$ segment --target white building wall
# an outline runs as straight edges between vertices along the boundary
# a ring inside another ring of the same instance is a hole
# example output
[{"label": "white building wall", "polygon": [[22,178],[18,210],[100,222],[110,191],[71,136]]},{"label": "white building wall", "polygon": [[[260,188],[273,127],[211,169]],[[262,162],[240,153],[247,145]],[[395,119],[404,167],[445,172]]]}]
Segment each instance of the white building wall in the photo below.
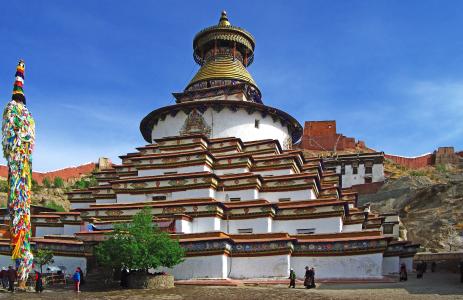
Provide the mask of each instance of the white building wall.
[{"label": "white building wall", "polygon": [[3,267],[8,268],[8,266],[16,267],[15,266],[15,262],[11,259],[11,255],[0,255],[0,267]]},{"label": "white building wall", "polygon": [[201,198],[214,198],[216,197],[216,193],[214,189],[208,188],[210,189],[189,189],[184,191],[172,192],[171,194],[171,198],[169,199],[168,197],[168,200],[178,200],[184,199]]},{"label": "white building wall", "polygon": [[175,225],[176,233],[183,233],[187,234],[188,233],[192,233],[192,222],[186,220],[178,219],[179,220],[175,220]]},{"label": "white building wall", "polygon": [[406,257],[402,258],[399,258],[399,264],[401,265],[403,262],[406,266],[407,272],[412,272],[413,270],[413,257]]},{"label": "white building wall", "polygon": [[223,201],[229,201],[230,198],[241,198],[241,201],[258,199],[259,197],[259,193],[257,189],[246,189],[246,190],[216,191],[216,200]]},{"label": "white building wall", "polygon": [[286,169],[269,170],[265,171],[253,171],[254,174],[258,174],[262,176],[273,176],[288,175],[295,174],[293,168],[288,168]]},{"label": "white building wall", "polygon": [[342,230],[342,232],[351,232],[362,231],[362,224],[347,224],[349,225],[344,224]]},{"label": "white building wall", "polygon": [[273,256],[264,256],[242,257],[232,257],[231,267],[230,278],[234,278],[238,279],[243,278],[257,278],[280,277],[286,278],[289,276],[290,264],[290,255],[275,255]]},{"label": "white building wall", "polygon": [[342,228],[342,217],[327,217],[329,218],[311,219],[289,220],[273,220],[273,232],[286,232],[290,234],[297,234],[297,229],[304,229],[315,228],[315,234],[330,233],[337,233],[341,232]]},{"label": "white building wall", "polygon": [[[84,257],[61,256],[60,256],[59,257],[58,255],[53,257],[54,261],[54,263],[50,265],[59,267],[63,265],[66,269],[66,274],[70,274],[72,275],[75,271],[77,267],[80,267],[84,273],[85,275],[87,272],[87,259]],[[36,265],[36,270],[40,270],[40,266]],[[46,269],[48,265],[47,265],[43,267],[44,273]]]},{"label": "white building wall", "polygon": [[[227,108],[225,108],[219,112],[214,111],[212,108],[208,108],[202,115],[205,121],[211,128],[210,138],[238,137],[243,141],[251,141],[265,139],[278,139],[282,147],[286,144],[285,142],[289,136],[287,127],[282,125],[279,121],[274,122],[271,116],[266,116],[264,119],[259,112],[249,114],[243,109],[233,112]],[[152,136],[152,140],[170,136],[177,136],[182,128],[187,117],[183,111],[179,111],[174,117],[168,114],[164,120],[159,120],[157,124],[153,127]],[[255,120],[259,120],[259,128],[255,128]]]},{"label": "white building wall", "polygon": [[109,204],[116,203],[117,200],[115,199],[96,199],[95,202],[97,204]]},{"label": "white building wall", "polygon": [[227,278],[228,272],[228,259],[226,255],[214,255],[211,256],[186,257],[184,261],[172,269],[163,268],[163,270],[173,275],[176,280],[207,278],[217,278],[222,279]]},{"label": "white building wall", "polygon": [[[146,202],[151,202],[154,195],[155,194],[122,194],[118,193],[117,195],[116,193],[116,203],[127,203]],[[159,194],[162,195],[166,195],[164,194]]]},{"label": "white building wall", "polygon": [[198,218],[194,218],[192,224],[192,233],[198,233],[214,231],[220,231],[221,229],[221,219],[217,217],[200,217]]},{"label": "white building wall", "polygon": [[260,192],[259,194],[259,198],[268,200],[270,202],[278,202],[278,199],[283,198],[289,198],[292,200],[290,201],[297,200],[309,200],[316,199],[316,197],[312,189],[308,189],[306,190],[285,191],[279,192]]},{"label": "white building wall", "polygon": [[374,164],[372,168],[372,182],[380,182],[385,180],[384,169],[384,165],[382,164]]},{"label": "white building wall", "polygon": [[71,210],[75,209],[84,208],[89,208],[91,203],[77,203],[73,202],[75,203],[71,203]]},{"label": "white building wall", "polygon": [[228,222],[228,227],[226,232],[232,234],[237,234],[239,229],[243,229],[252,228],[254,233],[267,233],[272,232],[272,218],[266,217],[268,218],[239,219],[229,220],[222,220],[223,224]]},{"label": "white building wall", "polygon": [[81,231],[81,225],[74,225],[64,224],[64,228],[63,233],[65,235],[74,235],[76,233]]},{"label": "white building wall", "polygon": [[138,170],[138,177],[147,176],[156,176],[163,175],[167,172],[176,172],[179,174],[187,173],[200,172],[212,172],[210,167],[206,165],[198,165],[194,166],[189,166],[181,167],[166,169],[162,168],[152,169],[144,169]]},{"label": "white building wall", "polygon": [[375,253],[373,254],[338,256],[309,256],[305,257],[295,256],[291,257],[291,268],[293,268],[298,278],[303,278],[305,273],[305,266],[314,267],[315,269],[315,279],[330,279],[353,278],[382,278],[382,262],[383,260],[382,253]]},{"label": "white building wall", "polygon": [[247,168],[235,168],[223,169],[219,169],[213,170],[213,173],[219,176],[229,174],[236,174],[247,173],[250,171],[249,168],[245,167]]},{"label": "white building wall", "polygon": [[383,270],[383,274],[385,275],[392,274],[396,273],[395,274],[399,273],[400,267],[400,260],[399,256],[393,256],[389,257],[383,257],[383,265],[382,263]]},{"label": "white building wall", "polygon": [[64,233],[64,228],[62,227],[50,227],[40,226],[36,226],[35,237],[42,237],[46,235],[63,235]]}]

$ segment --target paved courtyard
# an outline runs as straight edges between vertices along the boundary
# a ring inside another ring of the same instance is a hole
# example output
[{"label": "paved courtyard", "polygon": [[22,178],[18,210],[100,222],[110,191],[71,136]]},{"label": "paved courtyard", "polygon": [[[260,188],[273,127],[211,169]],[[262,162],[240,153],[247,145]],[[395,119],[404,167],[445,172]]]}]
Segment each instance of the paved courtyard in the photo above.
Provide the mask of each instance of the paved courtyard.
[{"label": "paved courtyard", "polygon": [[0,299],[128,299],[237,299],[241,300],[252,299],[369,299],[392,299],[396,300],[403,299],[463,299],[463,284],[459,282],[458,274],[426,273],[423,280],[417,280],[413,275],[408,282],[360,284],[322,284],[315,290],[307,290],[300,286],[295,289],[289,289],[282,285],[277,285],[261,287],[257,286],[232,287],[202,286],[180,286],[167,290],[120,290],[116,289],[103,291],[94,291],[90,285],[83,287],[83,291],[78,296],[69,289],[60,289],[48,290],[40,295],[33,293],[17,293],[13,295],[5,292],[0,293]]}]

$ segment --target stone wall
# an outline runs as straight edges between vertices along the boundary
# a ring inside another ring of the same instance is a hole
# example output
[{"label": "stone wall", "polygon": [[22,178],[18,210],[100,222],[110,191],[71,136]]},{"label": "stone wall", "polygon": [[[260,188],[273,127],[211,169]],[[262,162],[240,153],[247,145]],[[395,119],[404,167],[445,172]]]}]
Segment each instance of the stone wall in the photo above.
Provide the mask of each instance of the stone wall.
[{"label": "stone wall", "polygon": [[424,155],[416,157],[406,157],[388,154],[384,154],[385,158],[389,159],[396,163],[397,164],[413,169],[424,168],[422,167],[430,166],[434,164],[434,155],[431,153],[429,153]]}]

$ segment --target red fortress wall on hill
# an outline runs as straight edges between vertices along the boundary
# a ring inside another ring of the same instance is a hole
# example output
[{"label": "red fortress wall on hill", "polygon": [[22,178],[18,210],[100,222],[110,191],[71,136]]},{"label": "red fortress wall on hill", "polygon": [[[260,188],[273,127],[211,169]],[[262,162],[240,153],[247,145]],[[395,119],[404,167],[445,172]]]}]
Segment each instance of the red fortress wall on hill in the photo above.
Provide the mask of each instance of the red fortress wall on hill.
[{"label": "red fortress wall on hill", "polygon": [[[82,175],[86,175],[91,173],[97,166],[97,164],[92,162],[75,167],[70,167],[48,172],[33,172],[32,178],[41,184],[44,179],[47,178],[52,181],[56,177],[60,177],[65,181],[76,178],[80,178]],[[8,167],[6,166],[0,165],[0,177],[7,178],[8,176]]]},{"label": "red fortress wall on hill", "polygon": [[365,149],[366,147],[364,141],[356,141],[355,138],[345,136],[336,132],[336,120],[329,120],[327,121],[306,121],[304,124],[304,129],[300,144],[298,146],[299,148],[308,150],[329,151],[340,151],[348,149],[354,149],[358,148]]}]

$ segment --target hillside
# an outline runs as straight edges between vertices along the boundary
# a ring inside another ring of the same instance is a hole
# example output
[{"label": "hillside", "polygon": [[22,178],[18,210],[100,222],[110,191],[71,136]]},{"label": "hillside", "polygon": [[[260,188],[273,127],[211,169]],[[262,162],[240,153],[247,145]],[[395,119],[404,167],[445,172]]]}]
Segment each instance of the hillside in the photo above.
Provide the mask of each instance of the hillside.
[{"label": "hillside", "polygon": [[392,175],[376,194],[368,195],[360,195],[359,204],[371,203],[372,209],[385,213],[390,212],[399,213],[409,239],[419,243],[428,250],[433,251],[454,250],[461,247],[461,240],[458,236],[458,232],[463,228],[463,174],[456,169],[445,170],[433,168],[412,171],[403,169],[399,171],[395,170]]},{"label": "hillside", "polygon": [[[41,172],[33,171],[32,177],[37,183],[42,184],[43,180],[47,177],[49,181],[53,181],[54,178],[59,177],[65,181],[73,180],[74,179],[79,178],[84,175],[90,174],[98,165],[95,163],[91,162],[74,167],[67,167],[62,169],[46,172]],[[0,165],[0,178],[6,179],[8,176],[8,167],[4,165]]]}]

